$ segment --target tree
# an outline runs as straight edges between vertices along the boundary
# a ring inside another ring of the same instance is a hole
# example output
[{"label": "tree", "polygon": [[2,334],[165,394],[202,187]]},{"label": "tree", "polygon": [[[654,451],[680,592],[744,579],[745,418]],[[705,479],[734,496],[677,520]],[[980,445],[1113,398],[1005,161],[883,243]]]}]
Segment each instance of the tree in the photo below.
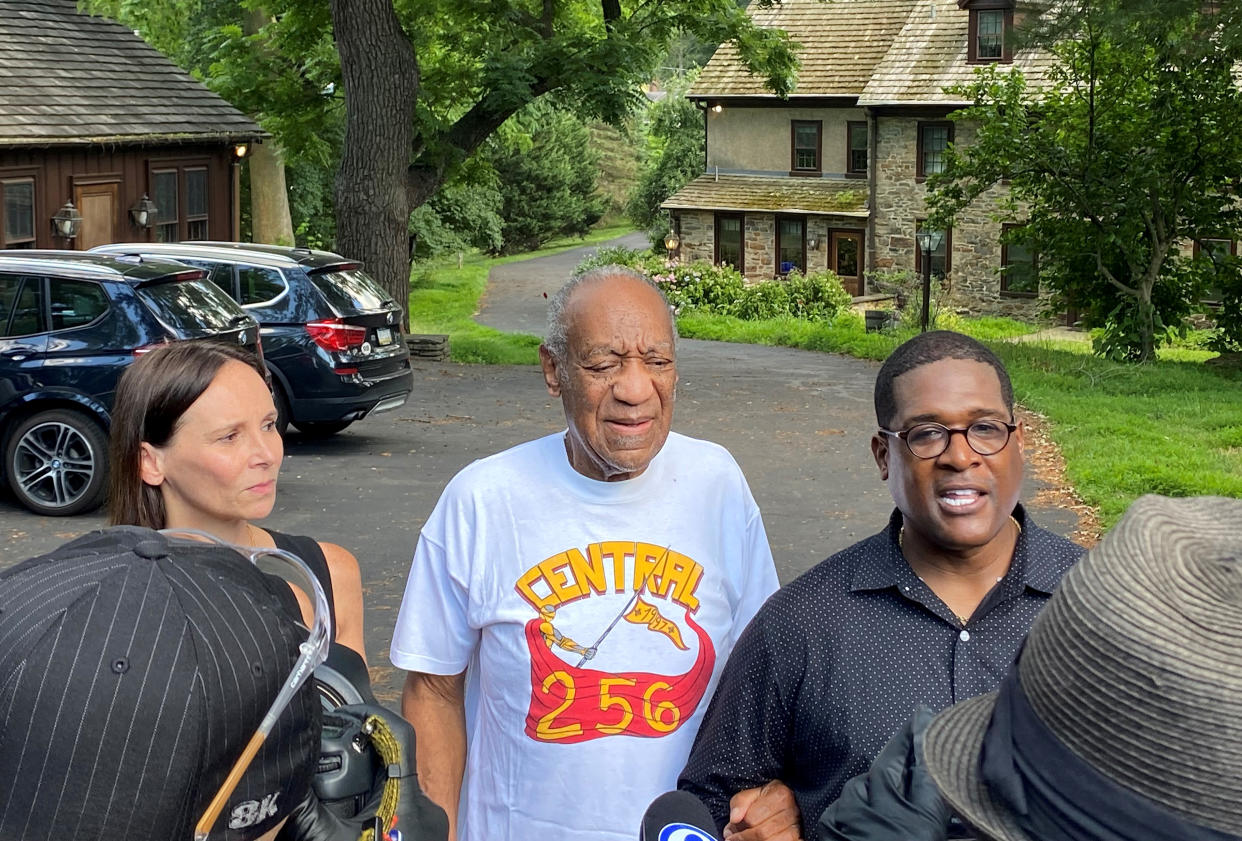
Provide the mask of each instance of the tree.
[{"label": "tree", "polygon": [[702,113],[685,95],[690,79],[682,79],[680,84],[670,85],[665,98],[649,106],[646,149],[638,180],[627,203],[627,215],[635,225],[647,231],[653,242],[661,245],[668,226],[660,205],[704,170],[704,148],[705,142]]},{"label": "tree", "polygon": [[[649,76],[673,33],[683,29],[713,43],[734,41],[750,69],[763,75],[777,94],[790,91],[796,64],[792,45],[783,32],[757,28],[733,0],[481,0],[471,3],[449,0],[331,0],[331,14],[346,95],[346,136],[336,183],[337,240],[339,249],[363,261],[398,301],[409,298],[408,219],[497,128],[526,105],[551,92],[581,116],[619,122],[637,96],[637,84]],[[284,0],[291,5],[314,5],[314,0]]]},{"label": "tree", "polygon": [[607,199],[595,193],[599,160],[589,147],[589,130],[577,117],[543,100],[537,100],[512,117],[506,125],[516,124],[503,141],[493,137],[485,156],[498,175],[501,196],[502,242],[501,251],[508,253],[533,250],[551,238],[560,235],[585,235],[607,208]]},{"label": "tree", "polygon": [[979,72],[974,82],[955,91],[974,103],[952,116],[977,127],[976,142],[951,149],[944,172],[929,179],[932,225],[949,225],[958,213],[998,183],[1008,182],[1008,199],[1002,208],[1013,219],[1026,218],[1028,225],[1015,234],[1038,249],[1041,281],[1107,328],[1103,349],[1130,359],[1152,359],[1159,341],[1197,299],[1209,277],[1205,261],[1184,256],[1180,245],[1220,237],[1234,239],[1242,228],[1237,194],[1242,166],[1242,96],[1233,74],[1240,52],[1224,20],[1209,4],[1171,0],[1155,5],[1145,0],[1066,0],[1026,32],[1027,41],[1049,51],[1056,60],[1043,87],[1029,88],[1021,72],[990,67]]}]

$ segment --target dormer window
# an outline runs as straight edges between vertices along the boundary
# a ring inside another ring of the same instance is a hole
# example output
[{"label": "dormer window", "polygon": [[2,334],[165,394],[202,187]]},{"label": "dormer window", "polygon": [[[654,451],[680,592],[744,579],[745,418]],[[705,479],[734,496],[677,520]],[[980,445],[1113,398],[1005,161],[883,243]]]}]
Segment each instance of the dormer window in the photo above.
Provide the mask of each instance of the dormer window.
[{"label": "dormer window", "polygon": [[1012,61],[1012,48],[1010,43],[1013,27],[1013,9],[1003,2],[979,2],[969,10],[969,41],[968,60],[972,63],[1008,63]]}]

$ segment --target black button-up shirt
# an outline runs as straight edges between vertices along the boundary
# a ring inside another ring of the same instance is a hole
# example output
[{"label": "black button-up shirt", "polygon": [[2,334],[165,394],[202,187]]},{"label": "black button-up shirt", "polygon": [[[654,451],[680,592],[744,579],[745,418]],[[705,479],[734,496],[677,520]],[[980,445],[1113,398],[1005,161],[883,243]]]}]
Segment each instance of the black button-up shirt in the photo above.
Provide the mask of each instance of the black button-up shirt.
[{"label": "black button-up shirt", "polygon": [[727,823],[731,795],[778,778],[795,791],[806,841],[818,838],[818,818],[849,778],[866,770],[872,759],[921,703],[936,711],[996,688],[1014,660],[1027,631],[1063,575],[1083,553],[1082,547],[1032,524],[1020,506],[1013,513],[1022,528],[1008,572],[980,604],[965,626],[912,570],[899,549],[901,514],[895,510],[887,529],[825,560],[770,597],[738,639],[701,725],[679,785],[704,800],[721,828]]}]

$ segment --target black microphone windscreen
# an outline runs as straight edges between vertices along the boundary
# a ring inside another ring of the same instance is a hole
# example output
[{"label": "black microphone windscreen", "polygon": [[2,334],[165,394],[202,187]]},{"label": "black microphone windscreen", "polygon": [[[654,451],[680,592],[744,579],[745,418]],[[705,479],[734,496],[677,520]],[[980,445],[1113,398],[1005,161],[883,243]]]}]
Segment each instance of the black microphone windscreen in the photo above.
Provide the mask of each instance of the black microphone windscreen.
[{"label": "black microphone windscreen", "polygon": [[695,796],[686,791],[669,791],[657,797],[646,810],[642,820],[639,841],[721,841],[715,830],[715,822],[705,804]]}]

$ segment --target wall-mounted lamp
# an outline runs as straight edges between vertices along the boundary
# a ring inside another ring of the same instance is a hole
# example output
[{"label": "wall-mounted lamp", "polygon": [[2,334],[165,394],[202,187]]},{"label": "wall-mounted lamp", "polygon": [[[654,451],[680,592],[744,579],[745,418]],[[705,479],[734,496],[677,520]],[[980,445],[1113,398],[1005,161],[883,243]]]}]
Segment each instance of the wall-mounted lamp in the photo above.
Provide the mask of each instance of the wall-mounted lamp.
[{"label": "wall-mounted lamp", "polygon": [[158,207],[149,199],[148,195],[144,193],[139,201],[134,204],[129,210],[134,225],[141,229],[148,229],[154,226],[158,213]]},{"label": "wall-mounted lamp", "polygon": [[679,237],[675,231],[670,231],[664,239],[664,244],[668,253],[669,260],[673,259],[680,245],[680,241]]},{"label": "wall-mounted lamp", "polygon": [[239,143],[234,146],[233,151],[235,158],[242,159],[249,153],[249,145],[246,143]]},{"label": "wall-mounted lamp", "polygon": [[716,103],[711,106],[711,111],[718,114],[723,111],[723,105],[720,103]]},{"label": "wall-mounted lamp", "polygon": [[76,237],[79,232],[83,218],[71,201],[67,201],[51,218],[53,236],[69,239]]},{"label": "wall-mounted lamp", "polygon": [[817,251],[819,244],[819,240],[817,236],[811,234],[807,241],[807,246],[810,251]]}]

